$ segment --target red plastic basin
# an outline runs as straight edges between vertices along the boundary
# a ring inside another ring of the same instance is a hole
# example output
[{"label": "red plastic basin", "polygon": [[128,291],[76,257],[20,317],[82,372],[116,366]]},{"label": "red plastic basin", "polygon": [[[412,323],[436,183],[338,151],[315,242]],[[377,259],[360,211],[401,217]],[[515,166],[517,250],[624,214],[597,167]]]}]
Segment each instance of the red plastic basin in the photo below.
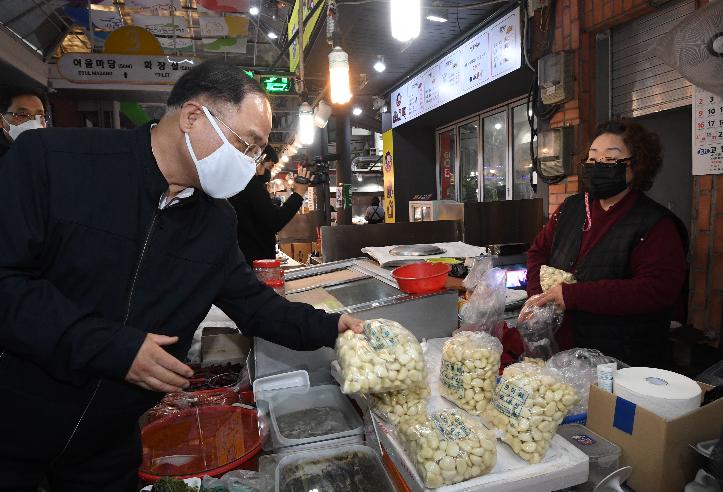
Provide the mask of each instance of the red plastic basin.
[{"label": "red plastic basin", "polygon": [[438,291],[444,288],[451,268],[449,264],[420,262],[399,267],[392,271],[392,275],[397,282],[400,289],[406,293],[413,294],[424,294]]},{"label": "red plastic basin", "polygon": [[143,461],[138,474],[141,479],[150,482],[156,482],[166,475],[180,479],[207,475],[219,477],[231,470],[242,468],[251,468],[255,466],[254,460],[262,448],[263,440],[259,432],[258,419],[256,411],[240,407],[226,406],[216,406],[187,409],[175,415],[158,420],[144,427],[141,433],[143,448]]}]

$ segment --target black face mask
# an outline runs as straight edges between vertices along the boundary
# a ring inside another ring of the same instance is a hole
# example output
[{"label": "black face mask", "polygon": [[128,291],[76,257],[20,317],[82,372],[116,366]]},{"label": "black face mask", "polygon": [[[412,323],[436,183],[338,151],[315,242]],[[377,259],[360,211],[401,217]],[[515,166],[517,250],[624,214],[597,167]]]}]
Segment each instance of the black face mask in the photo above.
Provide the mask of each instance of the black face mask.
[{"label": "black face mask", "polygon": [[626,173],[627,165],[624,161],[613,164],[598,163],[586,164],[583,165],[581,175],[584,186],[592,199],[604,199],[612,197],[624,191],[628,186],[626,179]]}]

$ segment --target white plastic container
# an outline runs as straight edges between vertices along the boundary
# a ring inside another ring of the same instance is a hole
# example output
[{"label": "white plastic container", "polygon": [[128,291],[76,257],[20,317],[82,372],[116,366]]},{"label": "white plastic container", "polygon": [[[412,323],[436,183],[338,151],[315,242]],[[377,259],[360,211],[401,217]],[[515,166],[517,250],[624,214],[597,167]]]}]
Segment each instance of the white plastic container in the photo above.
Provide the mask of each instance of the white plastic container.
[{"label": "white plastic container", "polygon": [[291,388],[271,394],[269,398],[269,411],[272,429],[271,435],[274,450],[281,453],[292,452],[316,447],[330,445],[328,441],[342,440],[338,443],[362,443],[364,433],[362,420],[346,396],[342,394],[338,386],[332,385],[326,385],[307,388]]},{"label": "white plastic container", "polygon": [[[298,492],[310,490],[336,490],[346,492],[395,492],[394,487],[377,455],[369,447],[358,445],[340,447],[315,450],[290,455],[283,458],[276,469],[275,481],[276,485],[276,492]],[[305,488],[293,487],[294,479],[303,473]],[[353,462],[353,466],[347,465]]]},{"label": "white plastic container", "polygon": [[602,480],[613,472],[619,468],[619,459],[621,455],[621,448],[615,444],[600,436],[581,424],[568,424],[562,425],[558,428],[558,434],[565,438],[566,440],[589,457],[589,477],[587,482],[578,486],[576,489],[582,492],[592,491]]}]

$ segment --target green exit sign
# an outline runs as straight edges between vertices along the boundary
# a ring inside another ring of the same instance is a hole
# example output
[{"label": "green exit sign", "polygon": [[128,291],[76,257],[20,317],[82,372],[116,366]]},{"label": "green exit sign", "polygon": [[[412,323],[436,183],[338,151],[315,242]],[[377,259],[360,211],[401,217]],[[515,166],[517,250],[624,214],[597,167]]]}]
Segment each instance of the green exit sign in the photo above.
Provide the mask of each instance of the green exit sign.
[{"label": "green exit sign", "polygon": [[290,77],[268,76],[261,76],[261,82],[266,92],[270,94],[287,94],[292,92],[292,81]]}]

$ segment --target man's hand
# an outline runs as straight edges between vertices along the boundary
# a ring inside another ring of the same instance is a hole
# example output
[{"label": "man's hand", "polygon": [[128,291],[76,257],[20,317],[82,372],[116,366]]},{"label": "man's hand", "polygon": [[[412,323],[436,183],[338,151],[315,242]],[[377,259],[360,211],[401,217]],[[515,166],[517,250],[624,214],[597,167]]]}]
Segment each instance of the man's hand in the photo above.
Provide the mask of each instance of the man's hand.
[{"label": "man's hand", "polygon": [[344,313],[339,319],[338,328],[340,334],[348,330],[352,330],[354,332],[359,334],[363,333],[363,321],[350,316]]},{"label": "man's hand", "polygon": [[[302,184],[295,182],[293,184],[293,191],[303,197],[306,193],[308,189],[309,185]],[[311,170],[308,168],[302,168],[300,172],[299,171],[299,175],[310,180],[311,178]]]},{"label": "man's hand", "polygon": [[191,368],[184,364],[164,350],[163,346],[172,345],[178,341],[178,337],[171,337],[149,333],[146,337],[131,366],[125,379],[129,382],[148,390],[170,393],[181,391],[189,386],[189,379],[193,374]]},{"label": "man's hand", "polygon": [[555,303],[563,312],[566,309],[562,289],[562,285],[557,285],[546,292],[542,294],[538,298],[533,301],[533,305],[541,307],[550,303]]}]

